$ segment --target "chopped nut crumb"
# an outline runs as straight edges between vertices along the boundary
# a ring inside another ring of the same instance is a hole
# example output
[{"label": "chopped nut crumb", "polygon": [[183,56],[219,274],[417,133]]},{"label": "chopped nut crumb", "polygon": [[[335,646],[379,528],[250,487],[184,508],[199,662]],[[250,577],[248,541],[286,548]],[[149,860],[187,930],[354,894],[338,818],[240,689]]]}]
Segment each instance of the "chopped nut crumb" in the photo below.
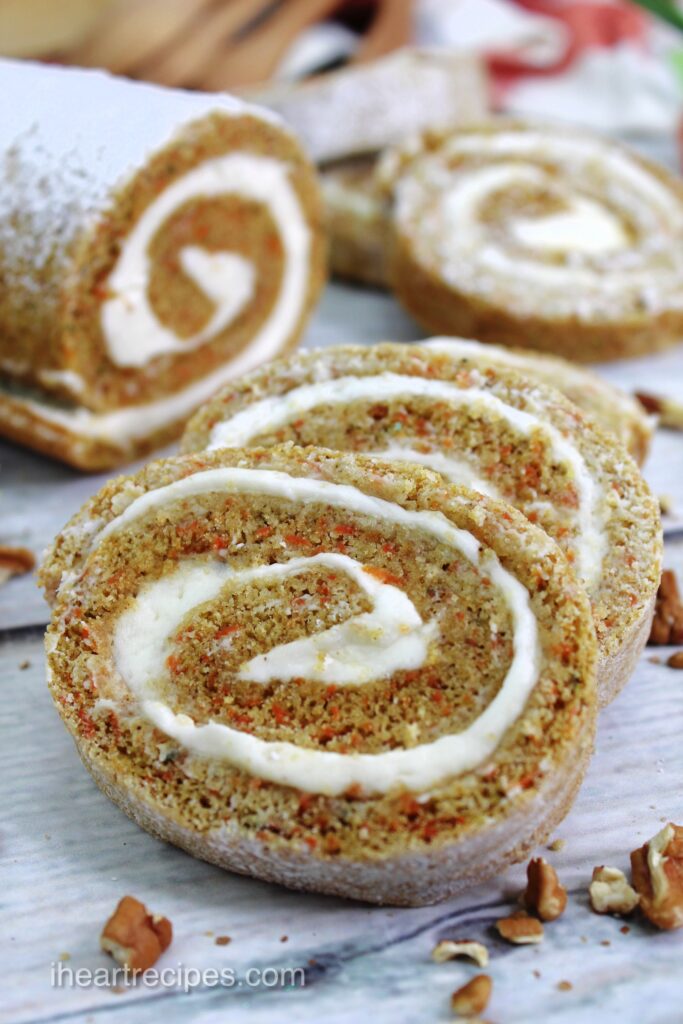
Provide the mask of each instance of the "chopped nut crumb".
[{"label": "chopped nut crumb", "polygon": [[543,924],[535,918],[522,911],[506,918],[500,919],[496,922],[496,927],[502,938],[513,944],[536,944],[542,941],[544,934]]},{"label": "chopped nut crumb", "polygon": [[667,930],[683,927],[683,827],[668,823],[659,833],[641,847],[631,853],[631,862],[633,885],[640,897],[641,908],[650,921],[657,927]]},{"label": "chopped nut crumb", "polygon": [[488,964],[489,956],[487,948],[482,944],[474,940],[466,939],[459,940],[441,940],[434,948],[432,952],[432,959],[437,963],[441,963],[461,957],[470,959],[477,963],[480,967],[484,967]]},{"label": "chopped nut crumb", "polygon": [[116,909],[105,925],[100,938],[101,948],[108,953],[122,966],[134,972],[143,972],[153,965],[172,942],[172,924],[167,918],[151,914],[143,904],[132,896],[125,896],[120,901]]},{"label": "chopped nut crumb", "polygon": [[283,943],[287,942],[288,940],[288,936],[286,935],[282,935],[280,938],[280,942]]},{"label": "chopped nut crumb", "polygon": [[488,975],[482,974],[476,976],[452,994],[451,999],[451,1007],[454,1013],[464,1017],[473,1017],[483,1012],[489,1002],[492,990],[492,981]]},{"label": "chopped nut crumb", "polygon": [[593,869],[592,878],[589,888],[589,896],[592,909],[598,914],[619,914],[623,915],[631,913],[639,903],[639,897],[635,890],[630,886],[623,872],[614,867],[598,866]]},{"label": "chopped nut crumb", "polygon": [[220,935],[215,938],[215,944],[218,946],[226,946],[232,941],[230,936],[224,935]]},{"label": "chopped nut crumb", "polygon": [[21,662],[20,662],[18,667],[22,671],[26,670],[27,669],[31,666],[31,664],[30,660],[26,659]]}]

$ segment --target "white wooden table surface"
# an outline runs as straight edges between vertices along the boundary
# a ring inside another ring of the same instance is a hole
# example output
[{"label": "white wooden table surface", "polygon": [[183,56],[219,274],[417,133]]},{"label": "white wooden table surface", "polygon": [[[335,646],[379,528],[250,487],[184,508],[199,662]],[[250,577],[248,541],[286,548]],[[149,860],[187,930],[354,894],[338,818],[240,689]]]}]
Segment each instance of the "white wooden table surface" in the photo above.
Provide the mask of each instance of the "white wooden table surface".
[{"label": "white wooden table surface", "polygon": [[[594,864],[611,863],[626,869],[629,853],[670,819],[683,823],[683,674],[643,659],[629,686],[601,718],[596,754],[574,809],[556,833],[567,842],[560,853],[547,853],[571,892],[568,910],[539,947],[506,947],[491,930],[492,921],[512,909],[524,875],[520,867],[444,906],[412,910],[379,909],[295,893],[224,873],[151,838],[121,814],[95,787],[81,765],[46,691],[41,638],[48,611],[31,577],[23,577],[0,589],[0,684],[2,688],[0,760],[0,1020],[128,1022],[243,1022],[249,1024],[294,1020],[419,1022],[449,1020],[448,994],[476,971],[463,963],[432,965],[428,955],[439,936],[480,937],[490,948],[494,994],[486,1016],[499,1024],[538,1022],[671,1024],[683,1022],[683,933],[659,934],[637,919],[623,935],[620,920],[591,914],[585,892]],[[102,968],[112,964],[98,949],[98,933],[119,897],[131,892],[174,922],[175,940],[159,967],[232,968],[236,984],[230,988],[202,984],[190,993],[173,987],[137,985],[119,993],[110,987],[53,986],[51,965],[64,953],[63,969]],[[101,481],[8,445],[0,445],[0,539],[40,550]],[[418,330],[387,296],[330,286],[307,336],[307,344],[418,338]],[[605,367],[604,375],[624,386],[682,394],[683,346],[661,356]],[[660,431],[646,473],[655,491],[671,495],[683,521],[683,436]],[[250,985],[247,970],[251,967],[304,968],[304,986]],[[667,541],[666,563],[683,574],[683,537]],[[218,935],[230,935],[230,945],[215,945]]]}]

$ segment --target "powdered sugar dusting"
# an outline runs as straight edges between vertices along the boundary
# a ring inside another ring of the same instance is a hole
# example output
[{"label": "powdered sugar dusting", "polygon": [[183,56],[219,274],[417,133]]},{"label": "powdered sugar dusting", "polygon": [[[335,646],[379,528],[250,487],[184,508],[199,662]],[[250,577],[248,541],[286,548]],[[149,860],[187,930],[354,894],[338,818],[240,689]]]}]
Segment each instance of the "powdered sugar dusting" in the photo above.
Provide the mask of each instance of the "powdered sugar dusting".
[{"label": "powdered sugar dusting", "polygon": [[0,273],[9,317],[32,315],[35,297],[40,292],[40,314],[47,326],[56,312],[59,274],[54,269],[67,269],[69,253],[78,238],[105,212],[114,193],[149,160],[152,154],[167,145],[186,124],[213,113],[235,116],[247,114],[280,124],[276,116],[229,96],[193,93],[124,80],[99,71],[58,68],[25,61],[0,60],[0,90],[6,99],[0,120],[0,181]]}]

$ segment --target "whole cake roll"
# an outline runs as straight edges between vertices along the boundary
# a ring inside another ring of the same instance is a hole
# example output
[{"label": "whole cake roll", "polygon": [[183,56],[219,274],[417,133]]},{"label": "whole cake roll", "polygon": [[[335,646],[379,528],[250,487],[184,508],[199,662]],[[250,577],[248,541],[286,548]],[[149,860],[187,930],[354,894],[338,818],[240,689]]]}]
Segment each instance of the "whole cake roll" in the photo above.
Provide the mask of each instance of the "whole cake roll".
[{"label": "whole cake roll", "polygon": [[273,114],[224,95],[194,94],[127,81],[101,73],[0,60],[0,88],[7,99],[0,124],[0,369],[5,381],[0,396],[0,432],[90,469],[113,465],[177,433],[188,414],[232,376],[253,368],[296,342],[324,278],[320,204],[314,172],[295,139]]},{"label": "whole cake roll", "polygon": [[316,444],[339,450],[359,451],[388,459],[418,463],[438,472],[448,481],[467,485],[516,507],[550,534],[564,551],[591,598],[599,644],[598,691],[601,704],[613,698],[629,678],[649,633],[660,572],[662,540],[658,506],[626,448],[555,390],[484,358],[480,366],[475,350],[457,358],[446,348],[384,344],[371,347],[345,346],[295,355],[275,362],[233,384],[199,412],[189,424],[182,443],[185,451],[293,442],[301,446]]},{"label": "whole cake roll", "polygon": [[419,467],[384,466],[361,456],[285,446],[278,449],[205,453],[153,463],[136,476],[114,480],[89,502],[57,540],[43,570],[43,580],[56,602],[47,638],[50,689],[85,764],[106,794],[150,832],[222,867],[287,885],[381,903],[421,904],[443,899],[493,874],[543,840],[569,808],[590,756],[594,732],[596,643],[589,604],[556,544],[515,510],[463,488],[446,486],[440,476]]},{"label": "whole cake roll", "polygon": [[422,325],[433,331],[547,351],[585,362],[632,356],[677,343],[683,335],[683,183],[666,170],[605,139],[568,128],[501,119],[444,133],[432,132],[386,153],[377,173],[391,199],[394,236],[389,275],[398,297]]}]

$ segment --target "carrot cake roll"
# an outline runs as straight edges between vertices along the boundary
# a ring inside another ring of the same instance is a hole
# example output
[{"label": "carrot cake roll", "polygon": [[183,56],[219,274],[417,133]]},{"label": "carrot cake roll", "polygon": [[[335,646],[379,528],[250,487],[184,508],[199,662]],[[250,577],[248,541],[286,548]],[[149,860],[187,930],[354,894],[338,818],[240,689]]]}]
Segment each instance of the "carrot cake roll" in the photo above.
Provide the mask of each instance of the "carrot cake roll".
[{"label": "carrot cake roll", "polygon": [[0,125],[0,358],[0,433],[89,469],[113,465],[179,432],[189,413],[231,377],[252,368],[295,344],[324,279],[324,260],[320,203],[314,172],[295,139],[273,114],[225,95],[204,95],[131,82],[102,73],[4,60],[0,62],[0,89],[7,98]]},{"label": "carrot cake roll", "polygon": [[397,297],[428,330],[553,352],[584,363],[626,357],[667,347],[683,338],[683,183],[669,172],[603,138],[560,126],[502,120],[442,133],[432,132],[386,153],[377,172],[391,200],[394,231],[390,275]]},{"label": "carrot cake roll", "polygon": [[648,636],[660,573],[661,531],[658,506],[625,448],[555,390],[487,360],[480,365],[473,351],[459,359],[437,348],[384,344],[372,347],[348,346],[304,353],[275,362],[235,383],[202,409],[189,424],[182,443],[185,451],[293,442],[368,453],[383,458],[418,463],[440,472],[446,480],[469,486],[517,507],[559,542],[592,600],[599,645],[598,687],[601,703],[607,703],[628,680]]},{"label": "carrot cake roll", "polygon": [[585,770],[594,734],[596,641],[588,599],[554,541],[515,510],[416,466],[384,464],[356,454],[285,447],[203,453],[153,463],[134,477],[116,479],[91,500],[58,538],[42,573],[56,602],[47,638],[50,690],[84,762],[105,793],[150,832],[220,866],[286,885],[381,903],[422,904],[444,899],[526,855],[566,814]]}]

